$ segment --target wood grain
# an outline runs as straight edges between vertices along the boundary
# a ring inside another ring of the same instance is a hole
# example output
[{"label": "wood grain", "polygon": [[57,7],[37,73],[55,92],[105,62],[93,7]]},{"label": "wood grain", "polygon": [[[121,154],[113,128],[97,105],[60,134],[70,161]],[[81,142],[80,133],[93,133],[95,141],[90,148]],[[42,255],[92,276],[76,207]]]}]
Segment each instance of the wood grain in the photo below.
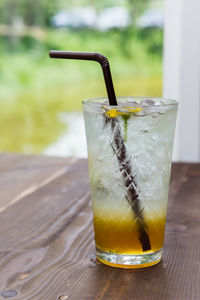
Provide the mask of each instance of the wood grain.
[{"label": "wood grain", "polygon": [[44,184],[48,181],[54,178],[64,171],[69,162],[77,160],[73,158],[69,158],[61,160],[60,158],[51,158],[43,156],[30,156],[26,155],[22,156],[10,154],[0,154],[0,188],[1,192],[0,203],[0,211],[2,211],[9,205],[17,201],[25,195],[30,193],[37,189],[40,186]]},{"label": "wood grain", "polygon": [[[170,189],[165,241],[164,256],[162,262],[156,266],[150,268],[137,270],[122,270],[109,267],[96,262],[95,255],[89,187],[86,160],[80,160],[53,158],[38,156],[28,156],[0,154],[0,181],[1,195],[0,199],[1,207],[6,207],[0,213],[0,299],[6,299],[5,294],[13,296],[9,299],[42,300],[70,299],[74,300],[129,299],[149,299],[153,300],[162,299],[185,299],[196,300],[200,298],[200,220],[200,164],[173,164]],[[18,195],[22,195],[18,201],[13,201]]]}]

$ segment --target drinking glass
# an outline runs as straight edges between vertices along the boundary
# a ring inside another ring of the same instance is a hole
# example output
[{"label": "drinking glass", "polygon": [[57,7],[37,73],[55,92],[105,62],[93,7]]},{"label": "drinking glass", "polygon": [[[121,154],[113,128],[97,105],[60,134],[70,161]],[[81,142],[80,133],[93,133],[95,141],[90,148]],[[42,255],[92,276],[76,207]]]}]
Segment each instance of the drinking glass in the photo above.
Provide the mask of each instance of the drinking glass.
[{"label": "drinking glass", "polygon": [[129,268],[146,267],[156,264],[161,260],[162,254],[167,206],[173,144],[178,103],[174,100],[155,98],[123,97],[117,99],[119,106],[110,106],[106,98],[90,99],[83,101],[83,105],[88,151],[89,174],[90,180],[96,249],[97,258],[105,264],[116,267]]}]

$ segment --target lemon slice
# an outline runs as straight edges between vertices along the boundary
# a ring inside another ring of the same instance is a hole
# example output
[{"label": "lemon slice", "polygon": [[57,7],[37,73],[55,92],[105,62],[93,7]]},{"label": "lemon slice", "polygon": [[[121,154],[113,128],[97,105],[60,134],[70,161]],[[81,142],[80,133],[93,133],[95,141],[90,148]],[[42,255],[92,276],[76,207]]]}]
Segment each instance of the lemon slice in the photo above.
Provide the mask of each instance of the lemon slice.
[{"label": "lemon slice", "polygon": [[[111,118],[114,118],[118,116],[122,116],[126,114],[127,114],[127,112],[123,112],[119,111],[116,109],[111,109],[107,111],[106,110],[106,115]],[[138,112],[142,110],[142,108],[136,107],[123,107],[129,112]]]}]

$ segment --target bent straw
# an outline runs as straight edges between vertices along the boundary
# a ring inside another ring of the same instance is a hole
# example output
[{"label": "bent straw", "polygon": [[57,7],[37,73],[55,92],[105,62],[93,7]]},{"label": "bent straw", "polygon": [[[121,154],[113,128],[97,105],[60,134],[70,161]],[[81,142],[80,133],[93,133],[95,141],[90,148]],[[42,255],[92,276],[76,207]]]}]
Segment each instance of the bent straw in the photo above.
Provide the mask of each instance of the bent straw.
[{"label": "bent straw", "polygon": [[114,89],[112,78],[109,65],[108,59],[103,55],[99,53],[89,52],[77,52],[59,51],[51,50],[48,55],[52,58],[70,59],[81,60],[89,60],[98,62],[101,66],[103,71],[104,79],[107,91],[109,103],[112,106],[117,106],[117,102]]},{"label": "bent straw", "polygon": [[[117,158],[124,181],[124,184],[127,189],[126,198],[130,205],[135,215],[137,223],[139,239],[142,246],[143,251],[147,251],[151,249],[151,247],[146,225],[144,219],[142,209],[140,206],[140,200],[137,191],[137,186],[134,178],[132,174],[130,162],[129,158],[127,157],[127,153],[123,138],[120,131],[120,127],[116,119],[112,118],[108,118],[106,115],[105,120],[105,124],[111,122],[111,126],[113,133],[113,140],[111,144],[113,151]],[[108,96],[109,104],[112,106],[117,106],[117,102],[113,85],[108,59],[104,56],[102,54],[89,52],[75,52],[59,51],[51,50],[48,55],[52,58],[70,59],[95,61],[100,63],[102,68],[106,87]]]}]

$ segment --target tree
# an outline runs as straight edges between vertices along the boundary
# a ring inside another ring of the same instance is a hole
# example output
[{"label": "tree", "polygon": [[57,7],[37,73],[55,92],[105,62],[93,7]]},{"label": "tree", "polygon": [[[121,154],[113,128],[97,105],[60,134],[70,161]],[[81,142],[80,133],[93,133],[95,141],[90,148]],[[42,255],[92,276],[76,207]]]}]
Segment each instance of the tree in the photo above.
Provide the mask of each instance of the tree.
[{"label": "tree", "polygon": [[135,24],[137,17],[139,17],[149,5],[151,1],[152,0],[127,0],[127,5],[129,9],[129,10],[132,20],[133,25]]},{"label": "tree", "polygon": [[12,25],[15,19],[20,19],[28,26],[45,26],[49,24],[49,21],[52,15],[56,13],[59,9],[60,5],[62,1],[46,0],[31,0],[33,1],[25,0],[0,0],[0,22],[4,24]]}]

